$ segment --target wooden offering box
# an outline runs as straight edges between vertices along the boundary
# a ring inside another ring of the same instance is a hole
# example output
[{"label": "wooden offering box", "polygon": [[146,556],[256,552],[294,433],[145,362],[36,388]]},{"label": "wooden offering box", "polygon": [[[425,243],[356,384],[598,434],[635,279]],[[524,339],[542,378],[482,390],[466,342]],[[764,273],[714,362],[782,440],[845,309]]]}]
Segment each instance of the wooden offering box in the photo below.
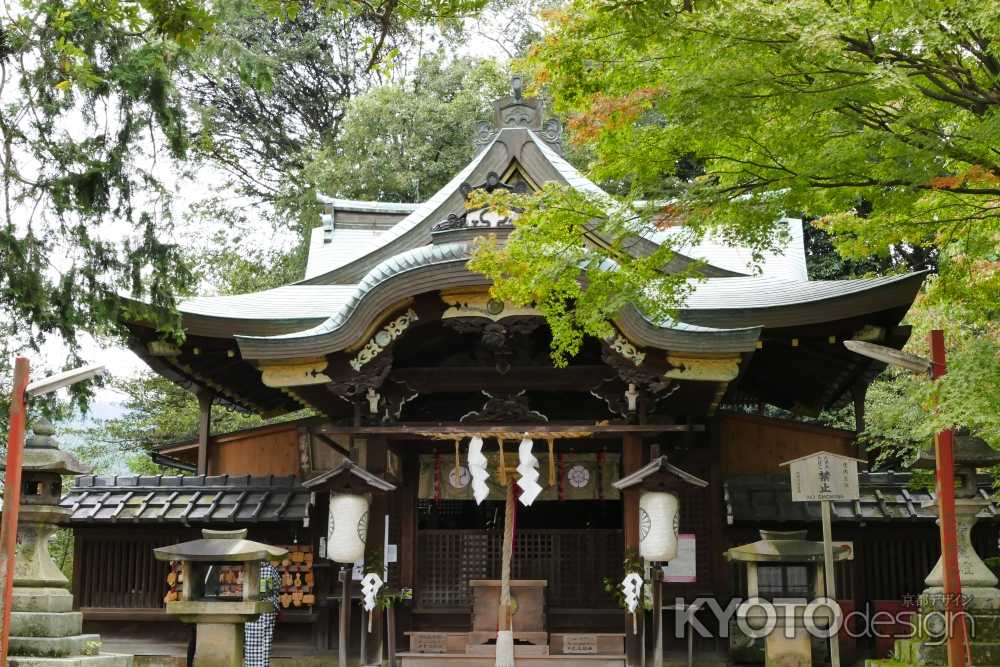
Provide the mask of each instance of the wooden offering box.
[{"label": "wooden offering box", "polygon": [[[547,584],[546,580],[511,580],[510,584],[513,607],[513,627],[515,639],[535,644],[548,644],[548,638],[546,630],[545,591]],[[469,638],[469,645],[486,643],[496,638],[498,623],[498,614],[501,580],[470,580],[469,584],[473,593],[472,631]]]}]

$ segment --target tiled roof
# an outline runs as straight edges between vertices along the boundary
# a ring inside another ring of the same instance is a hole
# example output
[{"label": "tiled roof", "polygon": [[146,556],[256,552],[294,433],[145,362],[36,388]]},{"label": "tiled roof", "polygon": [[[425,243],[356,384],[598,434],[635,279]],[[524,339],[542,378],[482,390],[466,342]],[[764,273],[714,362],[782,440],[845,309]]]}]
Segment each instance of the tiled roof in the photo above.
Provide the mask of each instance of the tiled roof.
[{"label": "tiled roof", "polygon": [[323,227],[315,227],[311,233],[305,276],[308,279],[345,265],[363,256],[369,249],[372,244],[376,244],[385,231],[374,229],[369,230],[355,229],[335,229],[328,230]]},{"label": "tiled roof", "polygon": [[181,302],[179,310],[187,314],[234,319],[265,319],[284,320],[315,319],[324,320],[348,301],[356,287],[352,285],[288,285],[264,291],[235,295],[194,297]]},{"label": "tiled roof", "polygon": [[[820,504],[815,502],[792,502],[790,478],[788,473],[748,474],[730,476],[723,485],[728,524],[760,524],[818,522],[821,518]],[[933,521],[936,517],[935,511],[924,506],[934,500],[934,494],[925,490],[908,488],[912,474],[892,472],[874,473],[862,472],[860,476],[860,500],[851,502],[833,502],[831,509],[833,522]],[[982,474],[978,481],[980,495],[985,499],[992,498],[992,478]],[[994,519],[998,518],[998,507],[991,502],[979,516]]]},{"label": "tiled roof", "polygon": [[185,524],[252,523],[286,521],[302,521],[308,518],[311,504],[311,492],[303,488],[295,477],[261,477],[220,475],[179,477],[150,476],[106,477],[85,476],[77,478],[74,485],[62,499],[61,505],[71,510],[70,524],[107,523],[180,523]]},{"label": "tiled roof", "polygon": [[682,306],[682,310],[741,310],[789,306],[835,298],[861,292],[908,279],[916,274],[909,273],[874,278],[806,281],[759,277],[710,278],[699,281],[692,281],[693,291]]},{"label": "tiled roof", "polygon": [[802,221],[798,219],[783,219],[789,237],[780,250],[764,252],[759,261],[755,261],[752,250],[747,247],[734,245],[715,235],[709,235],[694,243],[684,241],[682,236],[687,232],[683,227],[670,227],[655,233],[651,238],[660,244],[674,236],[678,246],[674,249],[683,255],[704,261],[714,266],[731,271],[748,275],[760,275],[761,277],[800,281],[808,280]]}]

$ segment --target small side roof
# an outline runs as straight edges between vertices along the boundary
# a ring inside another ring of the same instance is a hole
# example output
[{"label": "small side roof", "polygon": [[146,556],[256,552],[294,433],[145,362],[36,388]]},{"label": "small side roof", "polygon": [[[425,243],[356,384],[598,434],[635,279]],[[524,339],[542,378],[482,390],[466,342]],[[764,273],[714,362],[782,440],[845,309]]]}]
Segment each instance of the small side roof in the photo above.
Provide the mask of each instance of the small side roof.
[{"label": "small side roof", "polygon": [[304,488],[314,490],[332,482],[342,476],[355,479],[371,489],[386,492],[396,490],[396,485],[366,470],[349,459],[344,459],[337,467],[323,472],[302,483]]},{"label": "small side roof", "polygon": [[646,479],[660,472],[666,472],[689,484],[697,487],[704,488],[708,486],[708,482],[669,463],[667,455],[661,455],[643,467],[613,483],[614,488],[622,490],[641,484]]}]

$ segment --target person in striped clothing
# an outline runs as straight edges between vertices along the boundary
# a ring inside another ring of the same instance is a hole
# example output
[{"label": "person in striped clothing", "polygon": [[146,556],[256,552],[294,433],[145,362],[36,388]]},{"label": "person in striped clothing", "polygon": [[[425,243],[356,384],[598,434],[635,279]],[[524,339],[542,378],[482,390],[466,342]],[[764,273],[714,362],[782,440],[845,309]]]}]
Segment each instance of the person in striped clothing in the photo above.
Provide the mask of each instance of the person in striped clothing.
[{"label": "person in striped clothing", "polygon": [[260,592],[261,600],[266,600],[271,603],[273,611],[261,614],[259,618],[245,624],[245,644],[244,667],[270,667],[271,651],[274,631],[277,620],[277,613],[279,606],[279,593],[281,585],[281,580],[278,571],[270,562],[262,561],[260,568]]}]

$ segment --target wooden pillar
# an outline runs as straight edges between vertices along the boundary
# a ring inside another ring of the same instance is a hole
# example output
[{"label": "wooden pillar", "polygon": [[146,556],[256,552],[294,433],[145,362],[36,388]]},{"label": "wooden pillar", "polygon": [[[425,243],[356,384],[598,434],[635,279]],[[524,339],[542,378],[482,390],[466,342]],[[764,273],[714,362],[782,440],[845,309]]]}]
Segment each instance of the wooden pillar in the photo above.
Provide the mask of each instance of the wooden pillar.
[{"label": "wooden pillar", "polygon": [[208,462],[208,447],[210,435],[211,421],[211,412],[213,400],[213,395],[206,391],[199,391],[197,395],[199,407],[198,438],[197,463],[197,475],[207,475],[209,471]]},{"label": "wooden pillar", "polygon": [[[385,552],[384,548],[386,523],[386,514],[388,507],[388,499],[386,493],[374,493],[372,498],[369,510],[368,529],[366,544],[366,560],[371,557],[375,560],[384,562]],[[367,633],[367,612],[363,617],[363,634],[365,641],[362,645],[362,664],[381,664],[381,639],[382,635],[381,608],[375,608],[371,633]],[[366,443],[365,466],[368,471],[381,477],[386,473],[387,440],[385,436],[369,436]]]},{"label": "wooden pillar", "polygon": [[[417,566],[418,545],[417,524],[417,515],[419,480],[420,471],[419,454],[408,448],[402,456],[402,467],[403,485],[393,494],[398,501],[395,505],[400,515],[399,574],[399,587],[413,589],[415,597],[419,586],[419,574]],[[405,633],[413,630],[413,622],[412,605],[400,605],[395,611],[395,631],[399,637],[403,637]]]},{"label": "wooden pillar", "polygon": [[[631,488],[622,491],[624,545],[626,551],[638,552],[640,539],[639,526],[639,488]],[[642,604],[638,609],[638,632],[633,632],[633,624],[626,614],[626,659],[628,667],[640,667],[644,661],[643,638],[644,614]],[[628,475],[642,467],[644,458],[641,437],[639,433],[625,433],[622,442],[622,460],[623,476]]]},{"label": "wooden pillar", "polygon": [[710,420],[707,425],[708,431],[709,463],[708,508],[710,535],[708,535],[712,577],[712,591],[718,599],[728,599],[732,594],[730,578],[731,566],[725,561],[724,554],[729,545],[726,539],[727,523],[727,513],[724,501],[724,474],[721,465],[724,444],[722,440],[722,420],[717,417]]}]

